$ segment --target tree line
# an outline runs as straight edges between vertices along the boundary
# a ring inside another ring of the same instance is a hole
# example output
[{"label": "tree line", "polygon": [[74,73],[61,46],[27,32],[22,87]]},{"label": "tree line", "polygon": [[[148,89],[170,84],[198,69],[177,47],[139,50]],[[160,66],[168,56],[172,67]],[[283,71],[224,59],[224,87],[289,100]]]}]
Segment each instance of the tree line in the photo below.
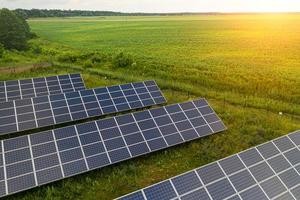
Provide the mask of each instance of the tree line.
[{"label": "tree line", "polygon": [[26,9],[16,9],[15,12],[27,19],[28,18],[34,18],[55,17],[66,17],[87,16],[154,16],[179,15],[186,15],[207,14],[217,14],[215,13],[125,13],[121,12],[105,11],[98,11],[78,10],[69,10],[49,9],[51,10],[45,9],[32,9],[28,10]]},{"label": "tree line", "polygon": [[61,10],[55,9],[51,10],[45,9],[29,9],[31,10],[23,9],[16,9],[15,12],[21,15],[25,18],[34,18],[53,17],[66,17],[85,16],[120,16],[125,14],[119,12],[103,11],[92,11],[72,10]]},{"label": "tree line", "polygon": [[[49,9],[16,9],[15,12],[22,16],[26,19],[31,18],[35,18],[56,17],[70,17],[91,16],[161,16],[192,15],[215,15],[222,14],[220,13],[215,12],[203,13],[192,12],[172,13],[126,13],[122,12],[104,11],[79,10],[71,10]],[[243,14],[241,13],[229,13],[232,14]],[[224,15],[226,13],[222,13]],[[243,13],[246,14],[248,13]]]}]

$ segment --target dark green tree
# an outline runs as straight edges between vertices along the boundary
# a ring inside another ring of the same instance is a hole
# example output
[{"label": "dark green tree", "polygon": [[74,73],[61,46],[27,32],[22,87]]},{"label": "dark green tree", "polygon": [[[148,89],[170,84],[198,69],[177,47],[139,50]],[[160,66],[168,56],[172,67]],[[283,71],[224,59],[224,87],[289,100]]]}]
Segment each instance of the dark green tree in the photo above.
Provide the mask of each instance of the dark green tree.
[{"label": "dark green tree", "polygon": [[14,12],[19,16],[20,16],[25,19],[28,19],[29,18],[27,12],[24,10],[20,9],[16,9]]},{"label": "dark green tree", "polygon": [[30,29],[26,21],[23,17],[19,16],[14,12],[7,9],[1,9],[0,12],[0,43],[2,43],[6,49],[12,49],[23,50],[27,48],[27,40],[30,39],[31,34],[30,33]]},{"label": "dark green tree", "polygon": [[32,36],[32,34],[31,34],[29,25],[26,20],[26,17],[24,16],[25,15],[19,12],[15,12],[15,13],[20,20],[24,28],[26,35],[27,39],[30,39]]}]

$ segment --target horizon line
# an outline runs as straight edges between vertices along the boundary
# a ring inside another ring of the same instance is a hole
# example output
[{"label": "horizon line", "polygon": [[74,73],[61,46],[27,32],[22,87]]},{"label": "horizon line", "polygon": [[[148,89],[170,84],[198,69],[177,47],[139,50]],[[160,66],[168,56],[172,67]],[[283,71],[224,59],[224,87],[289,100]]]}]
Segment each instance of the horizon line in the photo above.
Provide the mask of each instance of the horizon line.
[{"label": "horizon line", "polygon": [[53,8],[49,9],[37,8],[25,9],[27,8],[21,8],[11,9],[7,8],[7,9],[12,10],[16,10],[20,9],[25,10],[47,10],[51,11],[52,10],[71,11],[78,11],[97,12],[107,12],[125,14],[300,14],[300,11],[198,11],[184,11],[158,12],[126,12],[122,11],[104,10],[100,10],[80,9],[59,9]]}]

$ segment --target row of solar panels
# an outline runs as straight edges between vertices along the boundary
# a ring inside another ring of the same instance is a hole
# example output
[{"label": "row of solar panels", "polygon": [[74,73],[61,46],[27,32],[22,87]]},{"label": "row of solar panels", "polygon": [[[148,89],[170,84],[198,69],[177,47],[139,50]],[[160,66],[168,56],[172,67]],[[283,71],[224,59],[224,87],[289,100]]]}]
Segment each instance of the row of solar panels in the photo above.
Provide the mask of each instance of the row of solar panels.
[{"label": "row of solar panels", "polygon": [[0,174],[4,174],[0,178],[0,195],[7,195],[38,186],[68,177],[112,164],[155,151],[209,135],[224,130],[224,125],[217,116],[204,99],[183,103],[135,113],[100,120],[39,133],[1,141],[2,149],[0,156],[4,160],[0,164]]},{"label": "row of solar panels", "polygon": [[[92,89],[88,90],[84,88],[83,80],[79,74],[73,74],[54,77],[31,79],[31,84],[26,84],[29,80],[19,81],[7,81],[0,84],[5,86],[0,91],[5,91],[4,96],[9,96],[10,86],[19,83],[32,86],[34,91],[29,99],[24,96],[15,96],[21,99],[0,103],[0,135],[49,126],[103,115],[161,104],[166,102],[160,90],[154,81],[149,81]],[[42,79],[47,86],[38,89],[44,89],[49,92],[43,93],[49,96],[42,96],[41,93],[36,93],[36,87],[32,83],[41,83]],[[24,94],[22,85],[14,90]],[[55,86],[59,90],[51,90],[49,85]]]},{"label": "row of solar panels", "polygon": [[[0,196],[5,196],[68,177],[152,152],[225,130],[224,124],[204,99],[197,100],[119,116],[66,127],[0,141]],[[166,103],[165,99],[155,81],[148,81],[91,89],[86,89],[79,73],[66,75],[14,81],[0,82],[1,101],[0,106],[0,135],[12,133],[84,119]]]},{"label": "row of solar panels", "polygon": [[[226,127],[204,98],[196,100],[99,120],[0,141],[0,197],[12,194],[85,172],[103,167],[199,138],[223,131]],[[289,135],[248,150],[162,182],[125,196],[119,199],[134,200],[150,199],[159,200],[172,199],[176,200],[197,199],[229,200],[240,199],[246,200],[267,199],[300,199],[300,132],[296,132]],[[88,90],[83,87],[75,87],[74,83],[84,86],[81,76],[74,74],[48,78],[38,79],[48,81],[46,86],[55,79],[61,90],[52,94],[48,86],[46,96],[40,95],[34,92],[34,96],[27,98],[23,93],[24,85],[31,85],[34,89],[39,81],[11,81],[0,84],[4,86],[5,102],[0,103],[0,134],[5,134],[93,117],[161,104],[167,102],[154,80]],[[7,91],[13,91],[20,90],[19,100],[9,101]],[[67,91],[61,88],[68,88],[67,83],[73,90]],[[20,87],[12,89],[16,84]]]},{"label": "row of solar panels", "polygon": [[190,171],[122,197],[117,200],[179,200],[300,200],[300,130],[287,135],[268,142],[223,159]]},{"label": "row of solar panels", "polygon": [[23,99],[41,96],[71,92],[75,91],[84,90],[85,88],[82,78],[79,74],[67,74],[69,75],[64,75],[47,77],[27,79],[22,80],[0,81],[0,102],[5,102],[14,100]]}]

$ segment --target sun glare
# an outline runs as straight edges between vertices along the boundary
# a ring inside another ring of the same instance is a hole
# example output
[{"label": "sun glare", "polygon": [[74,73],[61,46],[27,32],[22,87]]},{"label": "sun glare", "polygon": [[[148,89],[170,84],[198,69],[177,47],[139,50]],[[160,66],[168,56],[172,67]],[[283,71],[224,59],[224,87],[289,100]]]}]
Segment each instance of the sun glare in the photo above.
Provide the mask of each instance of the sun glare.
[{"label": "sun glare", "polygon": [[253,12],[269,12],[267,13],[274,12],[295,12],[300,11],[300,3],[299,1],[287,0],[250,0],[252,1],[246,0],[242,0],[244,1],[238,0],[229,0],[232,5],[228,4],[230,2],[227,2],[227,5],[224,5],[224,9],[230,9],[231,6],[233,8],[235,12],[248,12],[246,11]]}]

